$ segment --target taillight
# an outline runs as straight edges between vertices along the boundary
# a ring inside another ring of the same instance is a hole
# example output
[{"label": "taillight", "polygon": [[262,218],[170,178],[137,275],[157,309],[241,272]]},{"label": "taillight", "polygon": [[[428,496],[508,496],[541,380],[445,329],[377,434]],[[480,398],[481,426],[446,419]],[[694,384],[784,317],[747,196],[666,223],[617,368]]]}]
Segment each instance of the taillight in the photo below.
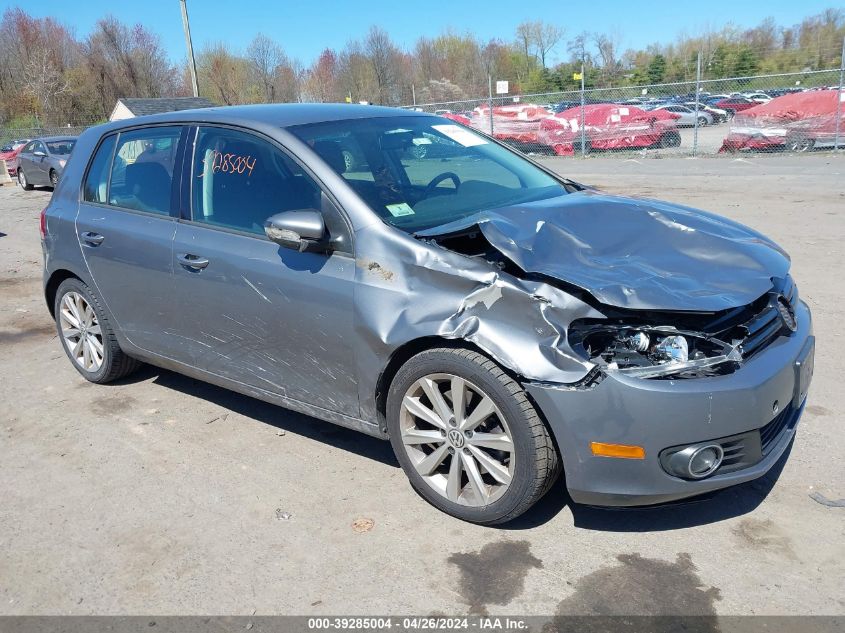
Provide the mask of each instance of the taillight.
[{"label": "taillight", "polygon": [[41,211],[40,216],[39,228],[42,240],[46,238],[47,234],[47,230],[46,213],[47,209],[46,208]]}]

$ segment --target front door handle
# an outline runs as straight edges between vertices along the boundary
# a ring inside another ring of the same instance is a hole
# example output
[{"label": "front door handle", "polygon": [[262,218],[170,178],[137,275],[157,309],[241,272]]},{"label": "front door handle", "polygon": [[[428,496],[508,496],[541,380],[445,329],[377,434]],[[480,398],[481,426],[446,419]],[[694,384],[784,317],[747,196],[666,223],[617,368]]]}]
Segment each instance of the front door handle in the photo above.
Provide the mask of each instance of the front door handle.
[{"label": "front door handle", "polygon": [[181,266],[194,270],[200,270],[206,268],[209,264],[209,260],[206,258],[191,254],[180,254],[176,256]]},{"label": "front door handle", "polygon": [[83,242],[90,246],[98,246],[106,239],[103,235],[93,232],[87,231],[80,234],[80,236]]}]

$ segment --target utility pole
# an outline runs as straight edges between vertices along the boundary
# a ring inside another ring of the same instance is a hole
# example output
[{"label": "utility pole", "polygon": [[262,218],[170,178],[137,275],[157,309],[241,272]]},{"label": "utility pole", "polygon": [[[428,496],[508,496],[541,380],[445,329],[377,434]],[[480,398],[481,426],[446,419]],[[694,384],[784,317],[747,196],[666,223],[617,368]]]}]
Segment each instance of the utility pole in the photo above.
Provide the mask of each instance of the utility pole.
[{"label": "utility pole", "polygon": [[695,86],[695,117],[694,128],[693,151],[694,158],[697,154],[699,130],[699,108],[701,77],[701,53],[699,50],[697,58],[696,83]]},{"label": "utility pole", "polygon": [[582,44],[581,80],[580,92],[581,94],[580,123],[581,155],[583,159],[586,155],[586,143],[585,116],[585,55],[583,43]]},{"label": "utility pole", "polygon": [[840,63],[840,69],[839,84],[837,93],[835,131],[835,139],[834,150],[840,148],[840,142],[843,113],[842,115],[843,101],[845,98],[845,37],[843,38],[842,53]]},{"label": "utility pole", "polygon": [[488,96],[489,118],[490,135],[493,136],[494,134],[494,126],[493,103],[492,76],[491,74],[488,74]]},{"label": "utility pole", "polygon": [[186,42],[188,59],[191,76],[193,92],[194,97],[199,97],[197,74],[196,66],[194,57],[191,37],[187,9],[186,0],[180,0],[183,26]]}]

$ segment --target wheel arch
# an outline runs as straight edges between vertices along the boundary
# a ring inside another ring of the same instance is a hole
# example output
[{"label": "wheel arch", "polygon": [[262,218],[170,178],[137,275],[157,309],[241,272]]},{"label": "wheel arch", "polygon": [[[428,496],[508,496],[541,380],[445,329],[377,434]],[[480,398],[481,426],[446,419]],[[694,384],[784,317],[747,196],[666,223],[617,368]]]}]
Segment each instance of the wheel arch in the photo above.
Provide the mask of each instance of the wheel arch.
[{"label": "wheel arch", "polygon": [[393,351],[378,377],[374,397],[379,426],[385,433],[387,432],[386,415],[387,396],[394,377],[401,367],[414,356],[429,349],[440,348],[467,349],[478,353],[497,363],[502,370],[518,383],[522,385],[525,379],[504,365],[488,352],[472,342],[464,339],[454,339],[433,335],[416,338],[405,343]]},{"label": "wheel arch", "polygon": [[68,279],[73,278],[78,280],[84,283],[84,280],[78,275],[67,269],[57,269],[51,273],[44,287],[44,294],[48,309],[52,317],[55,318],[55,302],[57,290],[61,283]]}]

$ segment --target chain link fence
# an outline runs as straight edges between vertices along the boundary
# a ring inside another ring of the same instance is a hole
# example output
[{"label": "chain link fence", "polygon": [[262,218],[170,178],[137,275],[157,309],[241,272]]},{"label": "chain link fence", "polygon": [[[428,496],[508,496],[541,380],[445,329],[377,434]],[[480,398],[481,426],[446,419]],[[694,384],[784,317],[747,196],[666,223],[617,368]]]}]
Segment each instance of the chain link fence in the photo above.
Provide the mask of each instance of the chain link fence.
[{"label": "chain link fence", "polygon": [[584,156],[588,154],[629,157],[633,154],[649,156],[682,155],[700,156],[717,154],[803,152],[845,148],[845,58],[840,69],[607,88],[598,88],[524,95],[492,95],[469,100],[410,105],[406,108],[440,114],[491,135],[526,153],[535,155]]},{"label": "chain link fence", "polygon": [[8,126],[0,125],[0,159],[5,161],[7,170],[10,177],[15,178],[17,173],[18,163],[17,153],[28,142],[32,139],[58,136],[69,137],[77,136],[90,126],[102,121],[91,121],[59,124],[33,121],[34,125],[27,127],[22,126],[18,123]]}]

